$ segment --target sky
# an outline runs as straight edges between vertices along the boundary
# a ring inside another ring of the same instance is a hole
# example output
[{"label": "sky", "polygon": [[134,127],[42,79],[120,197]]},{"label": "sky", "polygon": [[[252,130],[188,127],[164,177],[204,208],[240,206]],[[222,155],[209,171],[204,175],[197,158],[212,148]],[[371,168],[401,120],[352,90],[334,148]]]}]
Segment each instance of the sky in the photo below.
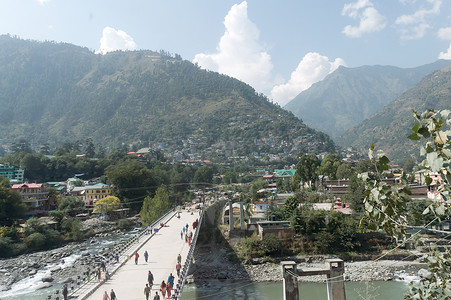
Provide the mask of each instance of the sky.
[{"label": "sky", "polygon": [[117,50],[164,50],[197,64],[201,67],[237,78],[249,84],[259,93],[265,94],[270,100],[283,106],[300,93],[341,66],[354,67],[365,65],[389,65],[401,67],[414,67],[433,62],[439,59],[451,59],[451,0],[282,0],[251,0],[243,1],[221,0],[13,0],[0,0],[0,34],[8,34],[25,39],[71,43],[94,51],[100,55]]}]

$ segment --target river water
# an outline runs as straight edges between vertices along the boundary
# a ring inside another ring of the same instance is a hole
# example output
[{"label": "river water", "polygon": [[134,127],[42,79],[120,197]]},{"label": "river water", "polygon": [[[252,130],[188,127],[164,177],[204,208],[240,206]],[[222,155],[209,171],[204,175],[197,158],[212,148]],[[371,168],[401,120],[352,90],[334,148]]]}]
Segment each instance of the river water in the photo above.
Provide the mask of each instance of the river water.
[{"label": "river water", "polygon": [[[206,286],[186,285],[183,291],[182,300],[200,299],[219,300],[240,300],[244,299],[255,300],[272,300],[283,299],[282,290],[282,282],[268,282],[264,283],[256,282],[231,283],[226,281],[215,281]],[[103,238],[99,238],[97,243],[91,245],[87,243],[85,250],[65,258],[61,261],[47,266],[33,276],[24,279],[14,284],[9,291],[0,292],[0,300],[46,300],[50,294],[55,300],[55,290],[62,290],[62,285],[54,282],[50,288],[38,289],[38,286],[42,284],[41,279],[50,273],[51,268],[58,265],[62,268],[66,268],[71,267],[75,260],[81,256],[84,252],[95,252],[101,248],[112,246],[117,241],[131,237],[136,232],[131,232],[124,235],[114,235]],[[408,291],[408,283],[403,281],[397,281],[379,282],[375,281],[368,284],[369,297],[366,296],[367,284],[359,282],[346,282],[346,290],[347,300],[356,300],[361,299],[370,300],[399,300],[403,299],[403,295]],[[307,299],[311,300],[320,299],[327,299],[326,288],[326,283],[300,283],[299,287],[300,299]]]},{"label": "river water", "polygon": [[[282,282],[258,283],[246,282],[248,283],[217,283],[211,284],[207,287],[197,287],[194,285],[188,285],[184,288],[181,299],[186,300],[202,299],[215,300],[274,300],[283,299],[283,289]],[[379,282],[375,281],[368,284],[360,282],[345,282],[347,300],[402,300],[404,295],[408,290],[408,283],[400,281],[383,281]],[[326,283],[299,283],[299,289],[300,299],[310,300],[314,300],[318,299],[323,300],[327,299]]]},{"label": "river water", "polygon": [[83,251],[71,255],[52,264],[50,264],[38,271],[37,274],[21,280],[13,284],[10,290],[6,291],[0,291],[0,300],[47,300],[49,295],[55,300],[55,293],[57,290],[62,291],[63,284],[52,282],[50,287],[41,289],[42,284],[42,278],[51,275],[51,269],[56,266],[60,266],[62,269],[71,267],[77,259],[86,253],[96,253],[101,249],[111,247],[116,243],[122,240],[131,238],[138,231],[134,230],[124,234],[113,234],[106,237],[96,238],[96,243],[83,242],[86,246]]}]

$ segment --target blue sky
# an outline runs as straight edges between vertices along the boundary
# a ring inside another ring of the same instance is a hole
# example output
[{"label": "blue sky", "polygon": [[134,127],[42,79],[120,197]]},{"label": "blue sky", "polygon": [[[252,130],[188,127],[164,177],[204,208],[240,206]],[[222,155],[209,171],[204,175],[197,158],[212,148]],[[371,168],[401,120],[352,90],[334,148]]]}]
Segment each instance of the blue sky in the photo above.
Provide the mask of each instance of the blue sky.
[{"label": "blue sky", "polygon": [[226,0],[14,0],[0,0],[0,34],[11,34],[26,39],[66,42],[85,47],[100,53],[116,50],[136,49],[163,50],[180,54],[183,58],[197,63],[202,67],[235,77],[248,83],[282,106],[298,94],[342,65],[353,67],[365,65],[392,65],[402,67],[412,67],[433,62],[439,58],[451,59],[451,0],[317,0],[313,1],[295,0],[276,1],[264,0],[230,1]]}]

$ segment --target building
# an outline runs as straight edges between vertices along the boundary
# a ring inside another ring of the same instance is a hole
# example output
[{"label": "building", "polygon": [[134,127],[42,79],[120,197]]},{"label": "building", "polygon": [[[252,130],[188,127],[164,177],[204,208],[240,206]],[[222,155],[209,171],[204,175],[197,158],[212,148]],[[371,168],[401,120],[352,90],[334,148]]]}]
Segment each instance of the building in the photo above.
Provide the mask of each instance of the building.
[{"label": "building", "polygon": [[43,184],[39,183],[24,183],[22,184],[14,184],[11,189],[20,193],[23,201],[27,207],[27,211],[26,216],[31,217],[41,216],[46,214],[49,208],[48,195]]},{"label": "building", "polygon": [[21,169],[17,167],[9,165],[0,164],[0,177],[4,177],[8,178],[11,184],[20,184],[24,182],[24,170]]},{"label": "building", "polygon": [[98,183],[98,184],[86,186],[84,188],[84,196],[85,206],[88,208],[92,207],[96,203],[95,202],[108,196],[112,195],[112,189],[111,187],[107,185],[102,183]]},{"label": "building", "polygon": [[285,240],[293,238],[295,234],[295,232],[290,226],[290,221],[259,221],[258,223],[257,221],[258,231],[258,235],[261,240],[264,236],[268,234],[273,234],[277,236],[280,240]]}]

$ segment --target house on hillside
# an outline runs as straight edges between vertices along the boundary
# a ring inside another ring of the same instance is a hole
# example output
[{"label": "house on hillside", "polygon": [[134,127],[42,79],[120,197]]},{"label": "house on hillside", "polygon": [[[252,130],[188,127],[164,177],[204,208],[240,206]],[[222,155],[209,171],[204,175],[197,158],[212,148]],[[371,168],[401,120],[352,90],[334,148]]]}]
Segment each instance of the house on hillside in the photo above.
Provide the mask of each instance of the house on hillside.
[{"label": "house on hillside", "polygon": [[273,234],[277,236],[280,240],[285,240],[292,239],[295,235],[295,231],[291,228],[290,223],[290,221],[259,221],[258,223],[257,221],[258,229],[258,235],[261,240],[264,236],[269,234]]},{"label": "house on hillside", "polygon": [[23,170],[18,167],[13,166],[9,165],[0,164],[0,177],[4,177],[8,178],[11,184],[19,184],[23,183],[24,179],[24,170]]},{"label": "house on hillside", "polygon": [[86,186],[84,188],[85,191],[84,194],[85,207],[88,208],[92,208],[97,201],[106,197],[112,195],[112,189],[111,187],[107,185],[102,183],[98,183],[98,184]]},{"label": "house on hillside", "polygon": [[48,194],[45,187],[43,183],[24,183],[20,184],[14,184],[10,189],[17,192],[22,196],[22,200],[27,208],[26,217],[32,217],[41,216],[47,214],[49,207],[48,198]]}]

